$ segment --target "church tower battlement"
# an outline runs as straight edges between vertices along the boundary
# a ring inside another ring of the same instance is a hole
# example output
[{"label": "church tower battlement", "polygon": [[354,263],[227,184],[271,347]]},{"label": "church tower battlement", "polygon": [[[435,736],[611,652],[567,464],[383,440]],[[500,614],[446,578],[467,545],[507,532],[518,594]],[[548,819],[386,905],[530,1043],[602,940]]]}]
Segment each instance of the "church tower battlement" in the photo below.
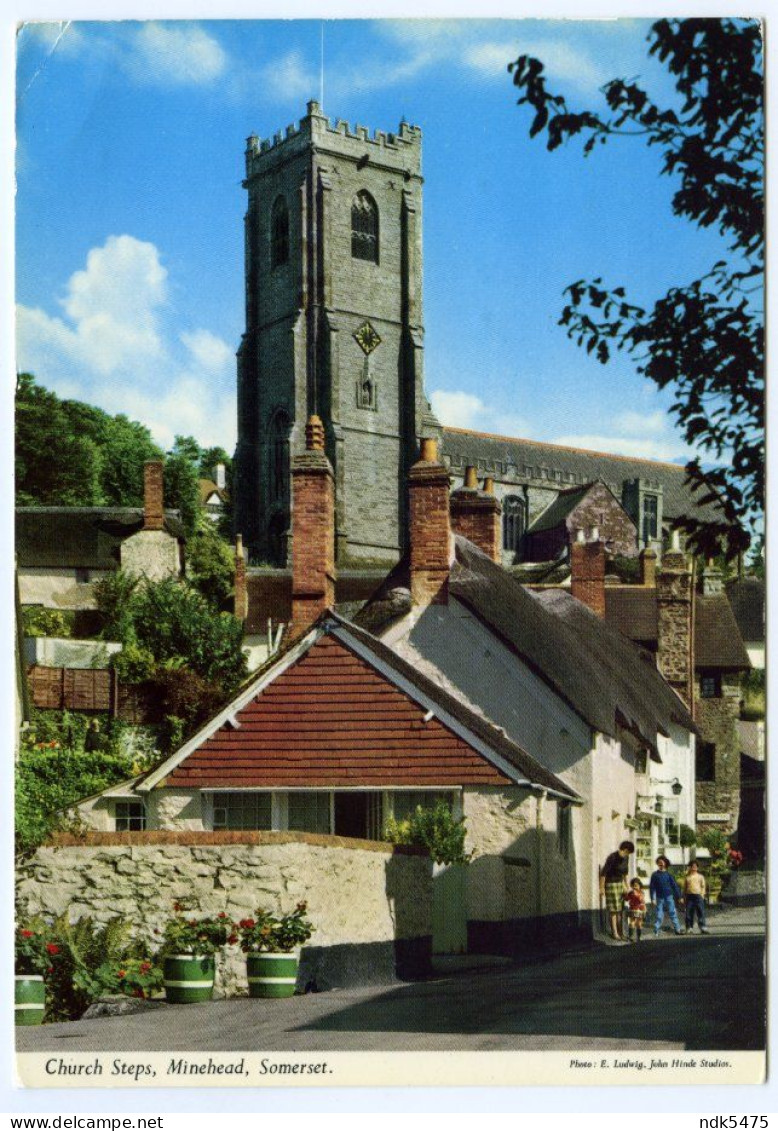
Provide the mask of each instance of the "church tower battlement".
[{"label": "church tower battlement", "polygon": [[238,353],[238,439],[235,482],[235,521],[254,559],[286,564],[290,525],[292,457],[305,450],[305,423],[313,414],[322,418],[327,453],[335,475],[336,550],[338,561],[395,561],[406,545],[407,509],[405,482],[423,436],[438,436],[441,428],[430,410],[423,387],[421,130],[402,122],[396,134],[330,122],[313,100],[304,119],[269,141],[250,136],[246,147],[245,288],[246,329]]}]

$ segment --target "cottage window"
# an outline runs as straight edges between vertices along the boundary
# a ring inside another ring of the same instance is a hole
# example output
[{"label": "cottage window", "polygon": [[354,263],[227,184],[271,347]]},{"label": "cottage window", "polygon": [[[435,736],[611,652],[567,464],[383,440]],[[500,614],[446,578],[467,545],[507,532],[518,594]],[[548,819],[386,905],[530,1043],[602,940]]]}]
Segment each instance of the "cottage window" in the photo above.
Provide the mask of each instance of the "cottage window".
[{"label": "cottage window", "polygon": [[289,254],[289,215],[287,206],[284,197],[280,196],[274,201],[271,217],[271,270],[288,262]]},{"label": "cottage window", "polygon": [[518,496],[508,496],[503,501],[503,550],[510,553],[515,553],[520,549],[526,526],[526,508],[524,500]]},{"label": "cottage window", "polygon": [[708,673],[703,673],[700,678],[700,697],[706,699],[717,698],[721,697],[721,678],[719,673],[710,672]]},{"label": "cottage window", "polygon": [[331,820],[331,794],[327,792],[289,792],[288,797],[288,819],[287,826],[289,830],[328,834],[330,830]]},{"label": "cottage window", "polygon": [[400,821],[407,820],[414,814],[417,808],[428,809],[434,808],[438,802],[444,802],[453,812],[453,799],[449,793],[431,790],[418,790],[414,791],[393,791],[391,794],[394,819]]},{"label": "cottage window", "polygon": [[213,830],[225,829],[230,830],[270,830],[272,826],[272,795],[266,792],[229,792],[215,794],[213,801]]},{"label": "cottage window", "polygon": [[144,831],[146,827],[146,819],[145,806],[142,801],[116,801],[114,807],[115,831],[119,832],[138,831]]},{"label": "cottage window", "polygon": [[377,205],[370,194],[363,190],[353,198],[351,212],[352,242],[352,257],[375,263],[379,263],[379,230]]},{"label": "cottage window", "polygon": [[716,748],[714,743],[699,741],[696,746],[695,765],[695,774],[697,782],[711,782],[715,780],[715,754]]}]

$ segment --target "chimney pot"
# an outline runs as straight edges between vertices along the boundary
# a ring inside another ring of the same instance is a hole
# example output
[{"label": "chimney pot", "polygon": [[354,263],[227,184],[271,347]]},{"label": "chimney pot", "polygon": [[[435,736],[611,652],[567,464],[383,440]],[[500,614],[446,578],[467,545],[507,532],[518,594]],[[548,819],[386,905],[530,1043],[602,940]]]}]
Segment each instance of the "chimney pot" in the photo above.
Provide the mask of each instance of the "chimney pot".
[{"label": "chimney pot", "polygon": [[235,617],[244,622],[248,614],[248,599],[246,575],[246,567],[242,535],[237,533],[235,546],[233,610]]},{"label": "chimney pot", "polygon": [[599,542],[599,527],[592,527],[591,536],[591,541],[594,543]]},{"label": "chimney pot", "polygon": [[491,496],[494,496],[494,478],[490,476],[486,476],[484,480],[483,489],[485,493]]},{"label": "chimney pot", "polygon": [[477,483],[476,468],[473,466],[467,466],[465,471],[464,484],[465,488],[472,489],[477,489],[478,484]]},{"label": "chimney pot", "polygon": [[324,425],[320,417],[314,414],[309,419],[305,429],[306,441],[306,449],[309,451],[324,451],[325,441]]},{"label": "chimney pot", "polygon": [[421,451],[420,458],[422,462],[434,463],[438,460],[437,445],[437,439],[428,437],[421,440]]},{"label": "chimney pot", "polygon": [[244,551],[242,534],[237,534],[236,537],[235,550],[235,554],[236,558],[244,559]]}]

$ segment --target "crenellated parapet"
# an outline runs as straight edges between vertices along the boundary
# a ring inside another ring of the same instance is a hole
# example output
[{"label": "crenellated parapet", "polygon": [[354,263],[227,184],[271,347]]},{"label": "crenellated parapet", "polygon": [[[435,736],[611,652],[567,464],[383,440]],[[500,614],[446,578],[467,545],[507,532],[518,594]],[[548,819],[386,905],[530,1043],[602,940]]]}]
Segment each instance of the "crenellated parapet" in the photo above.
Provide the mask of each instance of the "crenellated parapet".
[{"label": "crenellated parapet", "polygon": [[359,124],[352,126],[341,118],[334,122],[321,112],[318,102],[312,100],[307,103],[307,114],[296,124],[289,124],[285,130],[276,132],[272,138],[261,138],[255,134],[248,136],[246,144],[246,179],[250,178],[259,171],[264,159],[281,151],[314,141],[322,148],[326,149],[328,141],[335,143],[335,148],[339,151],[338,140],[363,143],[370,147],[367,153],[379,162],[413,168],[420,167],[421,155],[421,129],[402,120],[396,133],[375,129],[372,135],[367,127]]}]

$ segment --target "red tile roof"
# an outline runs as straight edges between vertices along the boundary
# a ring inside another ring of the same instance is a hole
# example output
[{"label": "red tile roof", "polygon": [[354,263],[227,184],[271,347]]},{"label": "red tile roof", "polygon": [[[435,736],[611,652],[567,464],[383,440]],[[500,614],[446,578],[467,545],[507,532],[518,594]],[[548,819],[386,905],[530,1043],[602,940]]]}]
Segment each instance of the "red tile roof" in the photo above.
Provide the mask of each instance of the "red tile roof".
[{"label": "red tile roof", "polygon": [[338,640],[324,634],[299,661],[284,672],[237,713],[238,729],[226,723],[168,774],[165,785],[180,788],[248,788],[405,787],[472,784],[507,785],[512,781],[434,716],[425,723],[425,709]]}]

